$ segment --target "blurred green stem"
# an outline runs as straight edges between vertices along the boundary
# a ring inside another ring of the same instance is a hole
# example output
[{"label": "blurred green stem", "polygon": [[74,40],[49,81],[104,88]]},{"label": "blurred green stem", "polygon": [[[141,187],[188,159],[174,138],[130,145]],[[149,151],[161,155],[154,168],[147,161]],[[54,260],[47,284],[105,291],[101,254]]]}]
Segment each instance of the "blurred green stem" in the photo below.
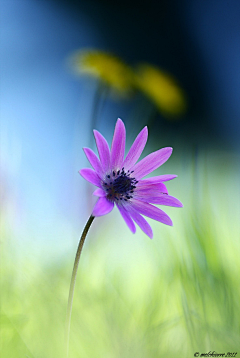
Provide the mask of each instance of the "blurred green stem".
[{"label": "blurred green stem", "polygon": [[81,236],[77,250],[73,268],[70,286],[69,292],[68,303],[67,311],[66,328],[66,357],[68,357],[69,345],[70,326],[71,318],[72,307],[74,291],[75,286],[76,278],[79,262],[80,257],[84,242],[90,227],[95,217],[91,215],[88,220]]},{"label": "blurred green stem", "polygon": [[[91,117],[91,130],[96,129],[97,125],[97,121],[100,113],[104,105],[106,98],[108,94],[108,88],[102,81],[98,81],[93,100],[92,112]],[[91,148],[93,143],[92,142],[92,135],[91,137],[91,142],[89,143],[89,147]]]}]

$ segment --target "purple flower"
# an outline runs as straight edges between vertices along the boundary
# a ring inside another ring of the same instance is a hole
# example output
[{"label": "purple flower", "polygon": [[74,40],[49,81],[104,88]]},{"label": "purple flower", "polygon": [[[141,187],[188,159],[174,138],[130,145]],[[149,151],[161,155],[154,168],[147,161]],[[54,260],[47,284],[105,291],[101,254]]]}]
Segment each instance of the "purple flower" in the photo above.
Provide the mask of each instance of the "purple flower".
[{"label": "purple flower", "polygon": [[135,234],[136,230],[134,222],[141,228],[146,235],[153,239],[153,233],[151,227],[142,215],[172,226],[172,220],[165,212],[151,204],[157,204],[175,207],[183,207],[182,203],[177,199],[169,195],[164,182],[175,178],[177,175],[166,174],[145,179],[143,178],[166,162],[172,153],[172,148],[168,147],[155,151],[136,163],[140,156],[145,146],[148,135],[147,127],[143,128],[136,138],[129,151],[125,159],[124,158],[126,132],[124,124],[121,119],[118,119],[115,128],[111,149],[110,150],[106,140],[97,130],[93,130],[100,159],[100,161],[92,150],[88,148],[83,149],[93,169],[83,169],[79,171],[83,178],[98,187],[93,194],[99,197],[99,198],[93,210],[92,216],[100,216],[105,215],[112,211],[115,203],[130,230]]}]

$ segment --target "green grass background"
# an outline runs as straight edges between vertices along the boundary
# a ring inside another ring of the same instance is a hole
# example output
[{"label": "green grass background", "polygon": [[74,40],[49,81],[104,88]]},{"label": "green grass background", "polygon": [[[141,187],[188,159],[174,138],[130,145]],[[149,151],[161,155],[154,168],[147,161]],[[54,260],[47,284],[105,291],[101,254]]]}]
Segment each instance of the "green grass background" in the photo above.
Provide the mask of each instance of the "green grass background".
[{"label": "green grass background", "polygon": [[[193,159],[175,156],[162,168],[161,173],[177,173],[180,177],[168,183],[169,193],[183,201],[184,209],[164,208],[174,221],[173,229],[149,219],[154,231],[154,239],[151,240],[138,229],[135,235],[131,234],[116,209],[108,215],[95,220],[86,241],[80,262],[73,305],[69,358],[148,358],[193,357],[195,352],[204,353],[211,351],[219,353],[236,352],[240,355],[240,229],[239,172],[235,165],[240,159],[229,153],[211,151]],[[47,243],[38,249],[30,234],[25,248],[12,238],[11,229],[3,214],[1,229],[1,288],[0,342],[1,358],[65,358],[64,327],[69,286],[73,262],[78,241],[77,234],[74,240],[66,235],[65,245],[70,247],[64,255]]]}]

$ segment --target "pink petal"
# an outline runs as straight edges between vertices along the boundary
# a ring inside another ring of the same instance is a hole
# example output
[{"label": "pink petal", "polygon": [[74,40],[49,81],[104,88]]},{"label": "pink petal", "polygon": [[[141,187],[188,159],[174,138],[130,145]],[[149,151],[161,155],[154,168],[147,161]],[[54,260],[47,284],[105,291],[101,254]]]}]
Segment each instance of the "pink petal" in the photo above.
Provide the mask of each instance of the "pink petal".
[{"label": "pink petal", "polygon": [[147,127],[144,127],[140,133],[139,133],[131,147],[124,161],[123,166],[125,169],[125,171],[131,168],[137,161],[142,153],[143,150],[146,144],[148,136],[148,131]]},{"label": "pink petal", "polygon": [[136,228],[133,221],[130,216],[126,209],[121,205],[117,205],[118,208],[121,214],[127,225],[133,234],[134,233],[136,232]]},{"label": "pink petal", "polygon": [[149,201],[149,202],[154,204],[163,205],[174,207],[183,207],[183,205],[177,198],[167,195],[163,194],[163,195],[156,196],[151,199],[151,197]]},{"label": "pink petal", "polygon": [[155,195],[145,195],[139,196],[141,195],[136,196],[136,199],[146,202],[154,204],[170,206],[175,207],[183,207],[183,205],[179,200],[174,197],[164,194],[158,193],[156,194],[155,192]]},{"label": "pink petal", "polygon": [[93,216],[102,216],[107,214],[112,211],[113,207],[114,207],[114,203],[110,201],[105,197],[102,197],[98,199],[97,203],[96,203],[92,213]]},{"label": "pink petal", "polygon": [[144,158],[133,167],[134,172],[133,175],[136,179],[140,179],[147,175],[156,169],[168,160],[172,152],[172,148],[168,147],[166,147],[152,153],[148,155],[148,156]]},{"label": "pink petal", "polygon": [[93,195],[100,197],[105,197],[106,195],[106,193],[103,189],[100,188],[96,189],[93,193]]},{"label": "pink petal", "polygon": [[171,180],[177,177],[177,175],[167,174],[165,175],[161,175],[149,178],[143,179],[139,182],[139,184],[142,183],[147,184],[151,184],[158,183]]},{"label": "pink petal", "polygon": [[103,171],[102,166],[98,158],[94,152],[91,149],[87,148],[83,148],[85,154],[89,162],[93,168],[101,178],[102,174],[103,176]]},{"label": "pink petal", "polygon": [[110,160],[110,152],[108,144],[106,140],[101,134],[101,133],[96,130],[93,130],[97,147],[100,159],[101,164],[104,172],[106,172],[109,170]]},{"label": "pink petal", "polygon": [[153,232],[151,227],[147,221],[132,207],[129,204],[129,211],[133,220],[134,220],[144,233],[152,239],[153,237]]},{"label": "pink petal", "polygon": [[111,151],[111,168],[114,169],[121,169],[123,164],[125,148],[126,134],[126,132],[124,124],[120,118],[119,117],[116,124],[112,142]]},{"label": "pink petal", "polygon": [[95,185],[99,187],[101,187],[101,180],[98,175],[94,170],[90,168],[85,168],[87,169],[81,169],[79,172],[82,177],[86,180]]},{"label": "pink petal", "polygon": [[158,183],[154,184],[146,185],[143,184],[143,181],[141,181],[137,184],[137,188],[136,188],[134,193],[138,195],[143,196],[146,194],[153,196],[161,193],[168,194],[168,191],[166,185],[162,183]]},{"label": "pink petal", "polygon": [[135,209],[141,214],[148,217],[161,222],[167,225],[173,226],[172,221],[168,215],[165,212],[158,208],[150,204],[133,198],[131,202],[134,209]]}]

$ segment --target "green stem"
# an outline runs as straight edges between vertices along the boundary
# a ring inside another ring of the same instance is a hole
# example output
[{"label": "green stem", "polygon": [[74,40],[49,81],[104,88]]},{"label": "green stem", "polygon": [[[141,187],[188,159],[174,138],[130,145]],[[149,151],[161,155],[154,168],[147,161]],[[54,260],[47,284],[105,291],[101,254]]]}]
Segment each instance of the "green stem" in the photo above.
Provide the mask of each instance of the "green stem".
[{"label": "green stem", "polygon": [[[97,84],[97,85],[94,96],[93,101],[92,111],[91,116],[91,130],[96,129],[98,120],[101,112],[103,107],[104,107],[105,101],[108,94],[108,87],[100,80]],[[93,137],[91,135],[91,140],[89,144],[90,149],[94,143],[92,141]]]},{"label": "green stem", "polygon": [[88,220],[82,234],[77,250],[73,268],[70,286],[69,292],[68,303],[67,311],[66,328],[66,357],[68,357],[69,345],[70,325],[71,321],[71,317],[73,300],[74,290],[75,286],[76,278],[79,262],[80,257],[83,245],[88,232],[91,225],[95,217],[91,215]]}]

